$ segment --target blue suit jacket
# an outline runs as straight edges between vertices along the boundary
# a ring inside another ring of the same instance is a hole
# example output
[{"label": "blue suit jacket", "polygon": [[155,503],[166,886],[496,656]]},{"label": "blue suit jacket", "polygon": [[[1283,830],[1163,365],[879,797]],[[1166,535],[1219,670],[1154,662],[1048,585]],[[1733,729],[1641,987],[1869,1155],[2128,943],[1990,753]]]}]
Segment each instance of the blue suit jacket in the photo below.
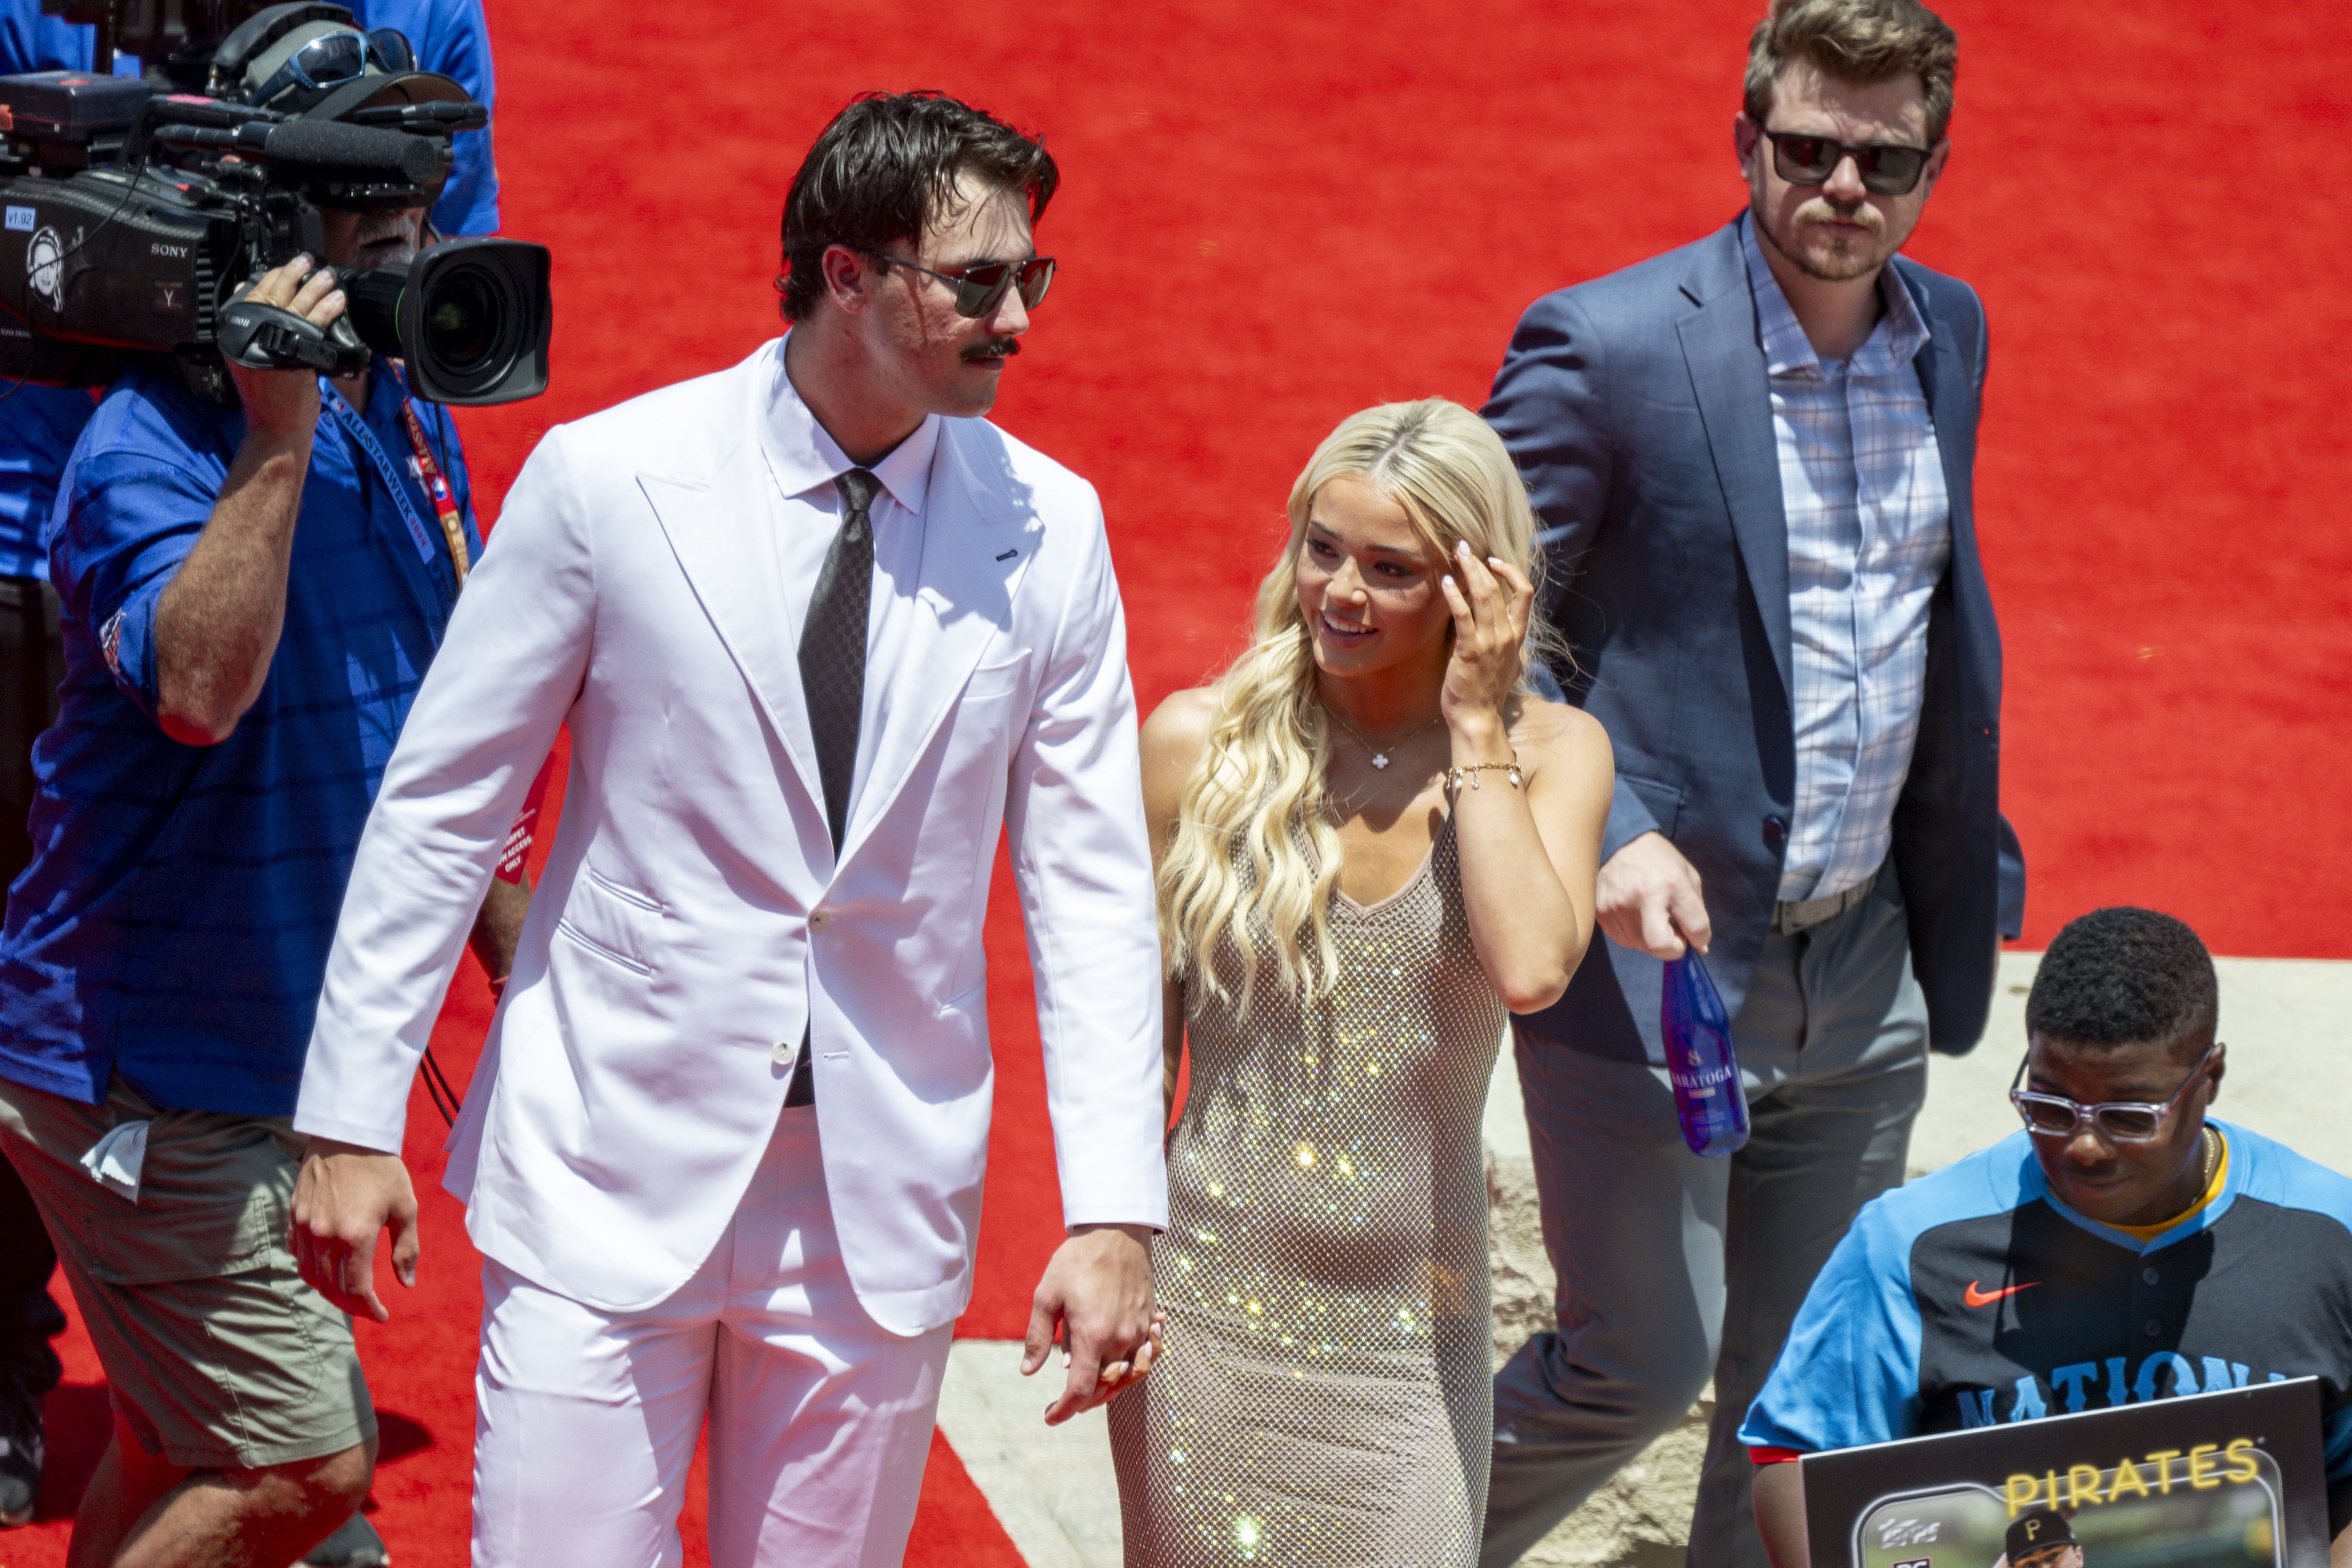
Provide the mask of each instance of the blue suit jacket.
[{"label": "blue suit jacket", "polygon": [[[1618,774],[1603,857],[1646,831],[1662,831],[1699,871],[1714,931],[1708,967],[1736,1017],[1767,935],[1781,876],[1795,784],[1787,537],[1765,360],[1736,223],[1694,244],[1534,302],[1516,329],[1485,414],[1502,434],[1530,487],[1551,570],[1546,609],[1573,646],[1576,667],[1557,672],[1570,698],[1601,719],[1614,746]],[[1892,855],[1907,908],[1912,962],[1928,1002],[1931,1046],[1957,1055],[1974,1047],[1987,1020],[2000,929],[2013,933],[2022,906],[2023,867],[1998,810],[2000,640],[1973,530],[1972,469],[1988,342],[1983,308],[1969,287],[1898,256],[1892,265],[1927,319],[1931,338],[1916,361],[1940,448],[1951,507],[1949,563],[1933,600],[1923,713],[1908,778],[1894,814]],[[1660,962],[1604,939],[1594,942],[1562,1001],[1521,1026],[1590,1052],[1659,1061]]]}]

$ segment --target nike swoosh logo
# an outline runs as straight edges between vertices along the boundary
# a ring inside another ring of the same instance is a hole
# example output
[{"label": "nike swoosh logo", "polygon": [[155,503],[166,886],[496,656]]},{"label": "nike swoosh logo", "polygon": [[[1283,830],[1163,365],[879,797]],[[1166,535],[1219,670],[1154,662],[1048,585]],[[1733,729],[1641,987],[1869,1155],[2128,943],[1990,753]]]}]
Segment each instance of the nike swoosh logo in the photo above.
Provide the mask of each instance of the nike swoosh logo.
[{"label": "nike swoosh logo", "polygon": [[1988,1292],[1981,1290],[1978,1281],[1971,1281],[1964,1292],[1964,1302],[1968,1307],[1976,1308],[1990,1305],[2024,1290],[2032,1288],[2040,1281],[2031,1281]]}]

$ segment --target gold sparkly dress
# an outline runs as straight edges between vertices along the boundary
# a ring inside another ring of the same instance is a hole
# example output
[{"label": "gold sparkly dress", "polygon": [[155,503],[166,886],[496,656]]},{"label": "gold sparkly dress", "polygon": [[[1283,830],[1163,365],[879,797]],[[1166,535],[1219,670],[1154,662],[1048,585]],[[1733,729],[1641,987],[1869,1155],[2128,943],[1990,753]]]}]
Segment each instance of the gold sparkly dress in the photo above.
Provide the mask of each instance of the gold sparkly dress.
[{"label": "gold sparkly dress", "polygon": [[[1480,1138],[1484,1100],[1506,1016],[1471,947],[1449,818],[1420,870],[1398,893],[1367,908],[1336,894],[1330,922],[1342,975],[1335,995],[1307,1007],[1264,980],[1275,965],[1266,950],[1250,1013],[1187,988],[1191,1088],[1170,1149],[1171,1226],[1155,1246],[1156,1293],[1167,1318],[1163,1354],[1142,1388],[1108,1406],[1129,1568],[1258,1564],[1279,1568],[1467,1568],[1476,1562],[1487,1487],[1492,1420],[1486,1194]],[[1239,996],[1242,965],[1229,950],[1215,959],[1229,996]]]}]

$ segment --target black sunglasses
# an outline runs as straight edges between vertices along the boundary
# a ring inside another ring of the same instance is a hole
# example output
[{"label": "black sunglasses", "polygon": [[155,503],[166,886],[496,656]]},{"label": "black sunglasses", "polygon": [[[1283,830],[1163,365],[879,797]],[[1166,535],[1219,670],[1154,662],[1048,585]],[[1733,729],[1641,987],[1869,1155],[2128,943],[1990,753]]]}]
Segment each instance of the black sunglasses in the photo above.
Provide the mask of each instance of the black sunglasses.
[{"label": "black sunglasses", "polygon": [[984,261],[948,270],[934,270],[879,250],[867,253],[887,266],[897,265],[950,284],[957,289],[954,308],[960,316],[978,319],[992,314],[1009,290],[1017,286],[1025,308],[1035,309],[1046,296],[1056,269],[1055,257],[1033,257],[1012,261]]},{"label": "black sunglasses", "polygon": [[1916,188],[1932,150],[1896,144],[1874,143],[1860,145],[1844,144],[1824,135],[1768,131],[1761,132],[1772,144],[1776,172],[1790,184],[1810,185],[1826,183],[1845,158],[1853,158],[1864,187],[1872,193],[1889,195],[1907,194]]},{"label": "black sunglasses", "polygon": [[2085,1104],[2060,1095],[2021,1089],[2032,1055],[2021,1063],[2010,1092],[2011,1101],[2032,1134],[2053,1137],[2072,1137],[2086,1121],[2094,1124],[2109,1142],[2143,1143],[2154,1141],[2166,1116],[2202,1077],[2206,1067],[2220,1046],[2219,1040],[2202,1055],[2173,1094],[2164,1103],[2112,1102]]}]

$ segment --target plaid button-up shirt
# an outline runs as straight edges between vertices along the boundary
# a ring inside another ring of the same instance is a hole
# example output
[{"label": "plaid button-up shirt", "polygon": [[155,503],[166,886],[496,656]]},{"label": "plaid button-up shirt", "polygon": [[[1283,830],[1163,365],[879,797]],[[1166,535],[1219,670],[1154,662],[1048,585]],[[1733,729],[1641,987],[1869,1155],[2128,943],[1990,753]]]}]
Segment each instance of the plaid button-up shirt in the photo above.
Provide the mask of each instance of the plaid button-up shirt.
[{"label": "plaid button-up shirt", "polygon": [[1922,706],[1931,601],[1950,554],[1949,504],[1937,438],[1914,361],[1929,339],[1928,326],[1891,267],[1880,274],[1885,310],[1851,361],[1824,361],[1815,353],[1759,251],[1751,219],[1742,219],[1742,240],[1768,371],[1788,539],[1796,779],[1793,810],[1779,898],[1792,902],[1832,896],[1873,877],[1889,852],[1894,809],[1907,774]]}]

